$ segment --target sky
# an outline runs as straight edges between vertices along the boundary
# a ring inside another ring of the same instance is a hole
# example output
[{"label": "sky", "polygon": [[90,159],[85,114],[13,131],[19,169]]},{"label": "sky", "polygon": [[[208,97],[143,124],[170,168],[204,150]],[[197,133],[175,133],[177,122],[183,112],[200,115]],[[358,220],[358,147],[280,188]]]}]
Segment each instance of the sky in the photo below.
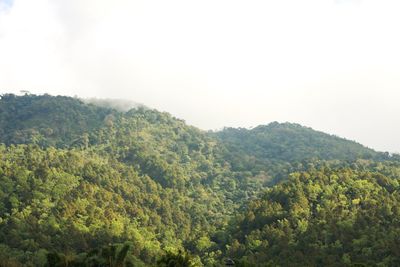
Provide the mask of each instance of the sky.
[{"label": "sky", "polygon": [[128,99],[162,111],[166,111],[190,124],[206,130],[227,127],[252,127],[274,121],[294,122],[356,141],[378,150],[400,153],[400,33],[400,0],[299,0],[259,1],[213,0],[191,1],[115,0],[111,1],[95,0],[0,0],[0,93],[19,93],[21,89],[37,94],[45,93],[84,97]]}]

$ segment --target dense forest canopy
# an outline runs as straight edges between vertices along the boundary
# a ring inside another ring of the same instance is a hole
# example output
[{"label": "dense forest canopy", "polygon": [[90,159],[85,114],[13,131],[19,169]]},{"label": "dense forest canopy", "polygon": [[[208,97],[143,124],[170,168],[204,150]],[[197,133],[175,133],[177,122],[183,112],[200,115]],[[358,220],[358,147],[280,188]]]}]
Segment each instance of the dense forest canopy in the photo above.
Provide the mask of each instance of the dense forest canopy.
[{"label": "dense forest canopy", "polygon": [[345,160],[352,160],[362,158],[366,159],[379,158],[381,154],[358,143],[321,132],[316,131],[310,128],[302,126],[298,124],[272,122],[270,124],[256,127],[252,129],[236,128],[227,128],[215,134],[229,147],[228,150],[237,149],[241,152],[259,158],[272,160],[291,161],[300,161],[308,158],[316,158],[328,160],[336,159]]},{"label": "dense forest canopy", "polygon": [[252,129],[238,128],[227,128],[213,134],[220,140],[224,146],[224,158],[230,162],[233,170],[238,171],[251,171],[255,174],[261,171],[273,174],[274,179],[273,183],[277,182],[293,170],[293,168],[287,167],[317,160],[336,161],[353,162],[358,159],[376,160],[377,161],[386,160],[390,158],[388,153],[377,152],[358,143],[321,132],[316,131],[310,128],[302,126],[298,124],[273,122],[269,124],[256,127]]},{"label": "dense forest canopy", "polygon": [[7,94],[0,98],[0,247],[0,266],[221,266],[233,260],[237,266],[350,266],[354,264],[388,266],[400,265],[399,187],[400,165],[398,156],[374,151],[355,142],[326,134],[296,124],[274,123],[249,130],[228,128],[218,132],[205,132],[167,114],[140,105],[127,111],[119,110],[109,101],[95,101],[94,105],[71,97],[43,95],[29,95],[19,96]]}]

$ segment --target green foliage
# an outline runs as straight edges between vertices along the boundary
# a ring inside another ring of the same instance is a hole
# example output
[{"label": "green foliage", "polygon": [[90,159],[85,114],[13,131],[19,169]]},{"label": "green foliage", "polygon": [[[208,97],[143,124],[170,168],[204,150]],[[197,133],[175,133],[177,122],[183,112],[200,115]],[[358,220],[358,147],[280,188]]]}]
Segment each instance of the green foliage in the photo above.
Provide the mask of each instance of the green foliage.
[{"label": "green foliage", "polygon": [[244,129],[226,128],[222,131],[215,134],[229,147],[238,149],[246,154],[260,158],[274,160],[280,160],[290,162],[301,161],[305,159],[317,158],[327,160],[344,160],[367,159],[378,158],[381,154],[363,146],[358,143],[320,132],[314,130],[297,124],[274,122],[264,126],[259,126],[250,130]]},{"label": "green foliage", "polygon": [[[245,209],[231,223],[232,240],[228,246],[227,253],[240,260],[252,264],[258,265],[266,263],[272,266],[346,266],[357,264],[388,266],[396,266],[400,264],[399,257],[400,245],[398,241],[400,236],[400,194],[398,194],[399,185],[397,180],[391,179],[373,171],[352,170],[347,168],[336,170],[326,168],[319,170],[311,170],[307,172],[293,173],[288,181],[269,189],[258,199],[251,201]],[[388,183],[383,185],[382,180]]]},{"label": "green foliage", "polygon": [[157,261],[157,266],[164,267],[192,267],[199,266],[192,257],[186,252],[180,250],[176,253],[169,251],[165,253],[166,254],[161,257],[161,259]]},{"label": "green foliage", "polygon": [[264,126],[259,126],[250,130],[242,128],[226,128],[222,131],[213,133],[222,143],[224,147],[221,151],[223,159],[228,161],[232,167],[233,171],[242,172],[249,171],[259,179],[269,184],[275,184],[285,177],[291,172],[301,169],[307,169],[308,164],[317,160],[332,161],[353,161],[360,159],[387,160],[391,157],[386,153],[380,153],[365,147],[355,142],[320,132],[314,130],[297,124],[274,122]]},{"label": "green foliage", "polygon": [[213,232],[216,226],[227,222],[223,199],[213,195],[200,184],[192,185],[192,189],[183,192],[179,189],[164,188],[146,174],[140,174],[131,166],[109,158],[105,158],[92,151],[86,150],[58,150],[51,148],[43,150],[36,146],[18,145],[20,146],[0,147],[0,182],[1,215],[0,228],[0,242],[33,253],[39,249],[66,251],[73,253],[84,252],[105,244],[130,240],[134,243],[135,256],[144,260],[156,259],[163,246],[182,246],[182,241],[195,244],[198,236]]},{"label": "green foliage", "polygon": [[25,144],[34,143],[45,146],[67,147],[73,145],[84,145],[85,135],[89,134],[94,130],[104,125],[104,119],[115,111],[107,108],[102,108],[92,105],[85,104],[81,101],[75,98],[60,96],[55,97],[48,95],[38,96],[34,95],[16,96],[11,94],[1,95],[0,104],[0,139],[2,143],[9,144]]},{"label": "green foliage", "polygon": [[[142,106],[125,112],[114,110],[112,103],[97,101],[103,107],[84,103],[77,98],[27,95],[23,96],[3,95],[0,100],[0,155],[0,266],[156,266],[222,266],[226,258],[234,258],[237,266],[354,266],[358,264],[388,266],[399,266],[399,185],[400,171],[399,156],[379,153],[355,143],[296,125],[275,123],[250,130],[228,129],[218,133],[206,133],[166,114]],[[264,186],[279,183],[271,188]]]},{"label": "green foliage", "polygon": [[[215,161],[215,141],[204,133],[167,114],[143,108],[136,109],[123,113],[84,104],[77,99],[45,96],[25,96],[21,97],[6,95],[0,101],[3,109],[8,112],[12,107],[25,105],[24,111],[31,111],[32,115],[14,119],[19,122],[5,131],[1,140],[9,145],[0,147],[0,241],[17,253],[11,258],[26,262],[34,262],[38,256],[34,254],[41,249],[51,252],[47,259],[72,262],[75,256],[111,244],[132,241],[132,254],[135,258],[154,265],[163,248],[181,249],[185,246],[195,249],[199,238],[206,237],[227,224],[229,216],[239,203],[235,204],[234,200],[240,201],[241,194],[230,194],[228,203],[223,187],[230,182],[231,172],[228,168]],[[56,134],[39,142],[15,140],[10,133],[27,128],[44,126],[59,130],[66,125],[75,123],[72,114],[78,113],[83,122],[62,129],[70,131],[64,135]],[[79,144],[71,141],[74,134],[83,136]],[[63,126],[51,118],[65,116]],[[4,115],[4,125],[10,122],[11,113]],[[210,248],[202,246],[200,253],[207,253]],[[96,120],[92,115],[98,116],[97,110],[101,116]],[[22,251],[31,257],[22,256]],[[19,143],[29,143],[26,145],[14,145]]]}]

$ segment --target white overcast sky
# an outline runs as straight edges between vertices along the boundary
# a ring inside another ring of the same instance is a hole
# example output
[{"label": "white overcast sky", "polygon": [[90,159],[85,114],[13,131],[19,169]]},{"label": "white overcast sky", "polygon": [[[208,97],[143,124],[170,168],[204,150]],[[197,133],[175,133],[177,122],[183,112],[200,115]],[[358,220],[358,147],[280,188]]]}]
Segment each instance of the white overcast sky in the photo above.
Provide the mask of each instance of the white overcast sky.
[{"label": "white overcast sky", "polygon": [[295,122],[357,141],[375,149],[400,153],[400,0],[264,0],[260,1],[210,0],[154,1],[112,0],[0,0],[0,93],[27,91],[38,94],[45,93],[89,97],[130,99],[172,114],[202,129],[218,129],[224,126],[249,127],[276,121]]}]

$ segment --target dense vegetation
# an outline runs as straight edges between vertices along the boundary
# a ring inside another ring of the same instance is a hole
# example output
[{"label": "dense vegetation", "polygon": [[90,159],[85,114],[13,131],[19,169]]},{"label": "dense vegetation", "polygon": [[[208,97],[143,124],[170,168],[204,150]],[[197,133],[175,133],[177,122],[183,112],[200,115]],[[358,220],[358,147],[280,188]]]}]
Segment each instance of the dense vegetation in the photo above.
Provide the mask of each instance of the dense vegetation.
[{"label": "dense vegetation", "polygon": [[3,95],[0,100],[0,155],[0,266],[221,266],[228,257],[234,259],[237,265],[252,266],[342,266],[357,263],[370,265],[393,266],[399,265],[400,236],[398,180],[400,173],[398,157],[376,152],[353,142],[318,132],[298,125],[274,123],[251,130],[229,129],[215,133],[204,132],[164,113],[140,106],[126,112],[116,110],[111,101],[96,101],[96,105],[84,103],[77,98],[27,95],[23,96]]},{"label": "dense vegetation", "polygon": [[82,102],[76,99],[62,96],[53,97],[48,95],[40,96],[33,95],[20,97],[11,94],[1,95],[0,114],[0,140],[7,145],[25,143],[37,143],[43,146],[68,147],[72,144],[85,133],[89,133],[100,127],[107,115],[112,113],[111,109],[102,108],[92,105],[86,105]]},{"label": "dense vegetation", "polygon": [[229,161],[234,171],[251,171],[255,175],[261,173],[269,174],[268,179],[264,180],[269,184],[274,184],[279,181],[290,173],[301,168],[311,162],[322,159],[328,161],[352,162],[358,159],[368,159],[380,161],[389,159],[388,153],[380,153],[359,144],[358,143],[320,132],[314,130],[297,124],[273,122],[267,125],[256,127],[252,129],[238,128],[226,128],[222,131],[213,134],[224,144],[223,158]]},{"label": "dense vegetation", "polygon": [[369,266],[377,265],[382,266],[400,266],[400,260],[400,219],[399,168],[397,165],[395,177],[391,178],[373,170],[369,171],[353,170],[348,168],[333,170],[328,167],[290,174],[289,181],[280,184],[268,190],[258,199],[251,201],[232,223],[231,235],[233,240],[229,246],[228,253],[243,263],[258,265],[279,266],[348,266],[354,264]]}]

